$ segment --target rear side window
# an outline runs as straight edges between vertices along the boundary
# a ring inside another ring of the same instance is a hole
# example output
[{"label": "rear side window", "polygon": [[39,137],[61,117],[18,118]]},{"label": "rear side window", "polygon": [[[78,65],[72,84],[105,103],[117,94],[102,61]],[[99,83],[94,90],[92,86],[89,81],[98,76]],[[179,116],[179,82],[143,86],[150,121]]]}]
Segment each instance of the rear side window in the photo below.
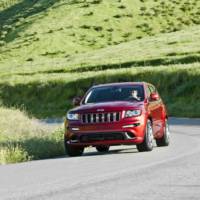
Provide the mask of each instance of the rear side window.
[{"label": "rear side window", "polygon": [[158,93],[158,92],[155,87],[151,85],[147,85],[147,97],[149,98],[152,92],[153,93]]},{"label": "rear side window", "polygon": [[151,91],[151,93],[156,92],[155,86],[154,88],[151,84],[151,86],[149,86]]},{"label": "rear side window", "polygon": [[148,85],[148,87],[150,91],[150,93],[155,93],[153,92],[158,93],[155,87],[151,85]]},{"label": "rear side window", "polygon": [[149,84],[147,87],[147,97],[149,98],[150,97],[151,91]]}]

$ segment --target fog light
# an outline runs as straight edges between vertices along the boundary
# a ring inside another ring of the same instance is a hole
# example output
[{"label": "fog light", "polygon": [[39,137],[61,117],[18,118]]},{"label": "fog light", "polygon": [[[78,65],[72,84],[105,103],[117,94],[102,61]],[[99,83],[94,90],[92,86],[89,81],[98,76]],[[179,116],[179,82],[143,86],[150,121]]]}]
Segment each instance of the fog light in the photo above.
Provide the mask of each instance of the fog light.
[{"label": "fog light", "polygon": [[123,128],[129,128],[136,127],[140,125],[140,123],[133,123],[135,124],[125,125],[124,124]]}]

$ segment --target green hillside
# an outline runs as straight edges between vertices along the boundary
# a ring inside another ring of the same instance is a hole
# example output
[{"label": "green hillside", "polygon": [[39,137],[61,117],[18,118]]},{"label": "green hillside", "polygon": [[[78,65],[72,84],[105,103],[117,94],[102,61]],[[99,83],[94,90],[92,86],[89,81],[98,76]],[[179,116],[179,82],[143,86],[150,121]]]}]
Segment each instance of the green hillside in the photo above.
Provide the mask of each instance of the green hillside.
[{"label": "green hillside", "polygon": [[1,54],[0,63],[11,65],[18,65],[24,63],[34,63],[50,61],[53,58],[66,58],[73,54],[81,53],[137,39],[147,36],[151,36],[160,33],[174,32],[200,23],[200,1],[192,0],[108,0],[3,0],[0,4],[0,36]]},{"label": "green hillside", "polygon": [[199,103],[200,69],[200,26],[196,24],[200,23],[200,2],[195,0],[186,1],[170,0],[165,1],[161,0],[70,0],[47,0],[11,0],[9,1],[1,1],[0,8],[1,45],[0,56],[0,104],[8,108],[15,107],[26,110],[28,114],[39,118],[50,117],[60,117],[65,115],[67,109],[71,108],[71,100],[74,96],[83,94],[93,84],[118,81],[146,81],[155,83],[168,106],[170,115],[177,116],[200,117]]},{"label": "green hillside", "polygon": [[51,65],[51,62],[40,65],[33,66],[23,65],[16,67],[12,67],[2,66],[2,70],[0,76],[0,98],[4,106],[11,107],[16,106],[27,110],[29,114],[32,114],[37,117],[60,117],[64,115],[67,109],[71,108],[71,99],[77,95],[82,95],[91,85],[99,83],[121,81],[146,81],[154,83],[158,88],[168,106],[170,115],[181,116],[196,117],[200,117],[199,103],[200,95],[200,42],[200,27],[196,26],[185,31],[163,34],[129,42],[82,54],[78,54],[64,59],[58,59],[56,65]]}]

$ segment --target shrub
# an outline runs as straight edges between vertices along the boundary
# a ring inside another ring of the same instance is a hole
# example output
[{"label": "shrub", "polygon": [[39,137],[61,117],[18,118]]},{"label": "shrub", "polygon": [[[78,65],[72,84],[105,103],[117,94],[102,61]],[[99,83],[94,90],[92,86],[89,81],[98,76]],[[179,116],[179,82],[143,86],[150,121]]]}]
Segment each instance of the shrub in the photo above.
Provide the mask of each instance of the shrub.
[{"label": "shrub", "polygon": [[117,14],[112,17],[117,18],[121,18],[122,16],[123,15]]},{"label": "shrub", "polygon": [[124,5],[119,5],[118,8],[121,9],[125,9],[127,7]]},{"label": "shrub", "polygon": [[101,26],[93,26],[94,30],[97,31],[102,31],[103,29],[103,27]]},{"label": "shrub", "polygon": [[29,118],[25,113],[20,111],[16,109],[10,109],[0,108],[1,113],[0,114],[0,164],[20,162],[36,159],[48,158],[57,156],[64,155],[63,138],[63,129],[59,129],[55,130],[54,129],[40,123],[37,120]]},{"label": "shrub", "polygon": [[113,28],[112,28],[105,29],[109,32],[113,32],[115,30]]},{"label": "shrub", "polygon": [[29,58],[25,61],[29,61],[29,62],[33,61],[33,58]]},{"label": "shrub", "polygon": [[126,38],[132,35],[132,33],[130,32],[126,32],[128,33],[125,33],[121,36],[125,38]]},{"label": "shrub", "polygon": [[86,8],[90,6],[88,3],[85,3],[80,6],[82,8]]},{"label": "shrub", "polygon": [[5,147],[0,147],[0,164],[13,163],[22,162],[31,160],[31,158],[28,154],[21,146],[18,145],[14,146],[9,144]]},{"label": "shrub", "polygon": [[84,16],[90,16],[94,14],[91,10],[90,12],[85,13]]},{"label": "shrub", "polygon": [[81,25],[80,28],[85,29],[90,29],[92,27],[88,25]]},{"label": "shrub", "polygon": [[92,0],[90,1],[91,0],[87,1],[90,2],[92,4],[98,4],[102,2],[102,0]]}]

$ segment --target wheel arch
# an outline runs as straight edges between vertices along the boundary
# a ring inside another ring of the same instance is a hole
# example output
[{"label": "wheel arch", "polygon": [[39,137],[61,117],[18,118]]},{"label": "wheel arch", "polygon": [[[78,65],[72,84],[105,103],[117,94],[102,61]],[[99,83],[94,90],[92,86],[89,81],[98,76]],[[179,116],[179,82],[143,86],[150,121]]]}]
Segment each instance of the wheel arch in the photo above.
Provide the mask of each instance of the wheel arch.
[{"label": "wheel arch", "polygon": [[151,122],[151,124],[153,124],[153,120],[151,115],[150,114],[147,118],[147,120],[150,120]]}]

